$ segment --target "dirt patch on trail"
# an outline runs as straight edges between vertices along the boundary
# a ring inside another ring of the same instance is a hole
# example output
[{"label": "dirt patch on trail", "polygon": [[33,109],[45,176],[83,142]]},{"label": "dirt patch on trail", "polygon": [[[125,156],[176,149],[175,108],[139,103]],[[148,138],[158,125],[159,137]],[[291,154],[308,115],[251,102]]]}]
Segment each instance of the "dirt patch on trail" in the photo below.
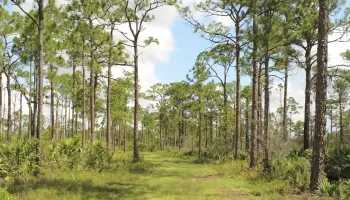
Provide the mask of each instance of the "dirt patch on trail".
[{"label": "dirt patch on trail", "polygon": [[245,192],[240,190],[226,189],[221,189],[220,192],[225,198],[230,199],[234,199],[245,200],[249,198],[249,194]]},{"label": "dirt patch on trail", "polygon": [[184,177],[184,179],[199,180],[205,180],[210,179],[223,178],[224,176],[224,174],[220,173],[216,174],[212,174],[201,176],[192,176]]}]

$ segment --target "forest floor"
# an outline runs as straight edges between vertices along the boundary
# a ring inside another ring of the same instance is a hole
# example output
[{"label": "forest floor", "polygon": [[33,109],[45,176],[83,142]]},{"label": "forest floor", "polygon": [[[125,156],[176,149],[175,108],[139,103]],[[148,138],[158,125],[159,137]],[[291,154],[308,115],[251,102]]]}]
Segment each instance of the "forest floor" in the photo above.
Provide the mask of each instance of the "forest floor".
[{"label": "forest floor", "polygon": [[8,191],[20,199],[46,200],[63,199],[71,200],[78,199],[101,199],[105,200],[116,199],[185,199],[237,199],[241,200],[248,199],[319,199],[309,194],[293,195],[289,188],[287,192],[284,182],[278,181],[265,181],[257,179],[257,173],[247,169],[246,161],[242,162],[238,161],[234,163],[220,164],[213,162],[196,162],[197,159],[180,156],[173,153],[157,152],[143,153],[142,156],[144,161],[140,164],[129,164],[130,160],[125,160],[126,156],[114,156],[110,168],[100,171],[96,170],[71,170],[65,169],[45,170],[44,175],[40,178],[34,178],[12,184],[8,186]]}]

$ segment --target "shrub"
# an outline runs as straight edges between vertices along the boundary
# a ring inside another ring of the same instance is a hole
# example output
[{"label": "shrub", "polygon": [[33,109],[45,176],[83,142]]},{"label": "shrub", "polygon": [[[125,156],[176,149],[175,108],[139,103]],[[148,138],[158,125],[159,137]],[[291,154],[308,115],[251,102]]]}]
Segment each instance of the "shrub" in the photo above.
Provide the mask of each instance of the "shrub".
[{"label": "shrub", "polygon": [[0,188],[0,200],[14,200],[15,198],[8,192],[6,188]]},{"label": "shrub", "polygon": [[318,185],[316,192],[319,196],[329,196],[334,197],[339,200],[346,200],[350,199],[350,181],[348,180],[342,180],[334,182],[329,182],[326,178],[322,180]]},{"label": "shrub", "polygon": [[85,166],[88,168],[97,168],[101,169],[103,168],[105,163],[109,161],[110,161],[111,157],[108,153],[106,149],[103,145],[100,141],[89,145],[86,150],[85,157]]},{"label": "shrub", "polygon": [[335,149],[331,150],[326,154],[325,165],[325,171],[329,179],[334,180],[345,179],[349,179],[350,177],[350,148],[338,148],[340,149]]},{"label": "shrub", "polygon": [[299,188],[302,191],[306,190],[309,184],[310,172],[310,163],[308,159],[302,157],[299,157],[295,158],[285,158],[276,160],[271,163],[271,171],[266,174],[267,178],[271,179],[277,179],[285,181],[290,185],[295,188]]},{"label": "shrub", "polygon": [[37,151],[38,145],[37,140],[29,140],[27,141],[19,141],[15,143],[8,144],[4,144],[0,146],[0,177],[4,179],[11,178],[9,177],[17,178],[22,175],[28,174],[31,175],[36,175],[40,174],[40,167],[36,164],[36,160],[39,156]]},{"label": "shrub", "polygon": [[[80,140],[77,138],[73,138],[75,139],[70,139],[61,141],[57,147],[57,151],[53,153],[55,154],[58,153],[57,162],[58,160],[59,166],[66,166],[71,169],[78,166],[80,160],[82,150]],[[52,155],[55,157],[56,157],[56,155]]]}]

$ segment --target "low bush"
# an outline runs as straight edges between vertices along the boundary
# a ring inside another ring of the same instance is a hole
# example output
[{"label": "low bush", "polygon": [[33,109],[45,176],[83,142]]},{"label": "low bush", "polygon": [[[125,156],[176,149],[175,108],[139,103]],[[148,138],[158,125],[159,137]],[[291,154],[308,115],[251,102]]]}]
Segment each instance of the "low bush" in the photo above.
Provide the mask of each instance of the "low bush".
[{"label": "low bush", "polygon": [[325,178],[318,184],[318,186],[316,192],[319,196],[329,196],[339,200],[346,200],[350,199],[350,181],[348,180],[342,180],[334,182],[329,182],[329,180]]},{"label": "low bush", "polygon": [[349,179],[350,177],[350,148],[337,148],[327,151],[325,162],[325,171],[327,175],[327,176],[330,180]]},{"label": "low bush", "polygon": [[95,168],[102,169],[105,165],[105,164],[111,160],[111,157],[106,150],[105,146],[101,143],[103,142],[97,142],[92,144],[91,144],[88,146],[84,155],[85,161],[85,166],[88,168]]},{"label": "low bush", "polygon": [[15,200],[16,198],[11,195],[7,190],[6,188],[0,188],[0,200]]},{"label": "low bush", "polygon": [[22,141],[14,142],[10,144],[2,144],[0,147],[0,177],[5,180],[8,178],[17,178],[23,175],[32,175],[36,176],[40,174],[40,169],[36,162],[37,158],[39,157],[37,147],[38,149],[38,144],[36,140],[30,140],[26,141]]},{"label": "low bush", "polygon": [[308,188],[309,184],[310,172],[310,164],[309,160],[303,157],[295,157],[293,158],[285,158],[279,159],[272,161],[271,166],[271,171],[263,174],[265,177],[271,180],[282,180],[287,182],[291,187],[301,189],[299,190],[304,191]]}]

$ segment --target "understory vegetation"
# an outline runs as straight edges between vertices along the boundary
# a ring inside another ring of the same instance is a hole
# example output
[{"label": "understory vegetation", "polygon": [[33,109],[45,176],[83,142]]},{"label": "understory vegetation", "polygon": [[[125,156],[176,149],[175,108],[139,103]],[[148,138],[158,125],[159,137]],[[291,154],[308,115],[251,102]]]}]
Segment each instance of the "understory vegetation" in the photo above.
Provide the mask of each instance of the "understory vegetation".
[{"label": "understory vegetation", "polygon": [[[348,48],[350,29],[350,1],[343,0],[0,0],[0,199],[206,199],[350,199],[350,123],[349,93],[350,89],[350,52]],[[180,36],[186,26],[204,41],[199,44],[192,40],[195,35]],[[167,76],[156,77],[159,62],[169,66]],[[170,55],[176,42],[182,43],[177,56]],[[160,39],[178,36],[164,45]]]}]

